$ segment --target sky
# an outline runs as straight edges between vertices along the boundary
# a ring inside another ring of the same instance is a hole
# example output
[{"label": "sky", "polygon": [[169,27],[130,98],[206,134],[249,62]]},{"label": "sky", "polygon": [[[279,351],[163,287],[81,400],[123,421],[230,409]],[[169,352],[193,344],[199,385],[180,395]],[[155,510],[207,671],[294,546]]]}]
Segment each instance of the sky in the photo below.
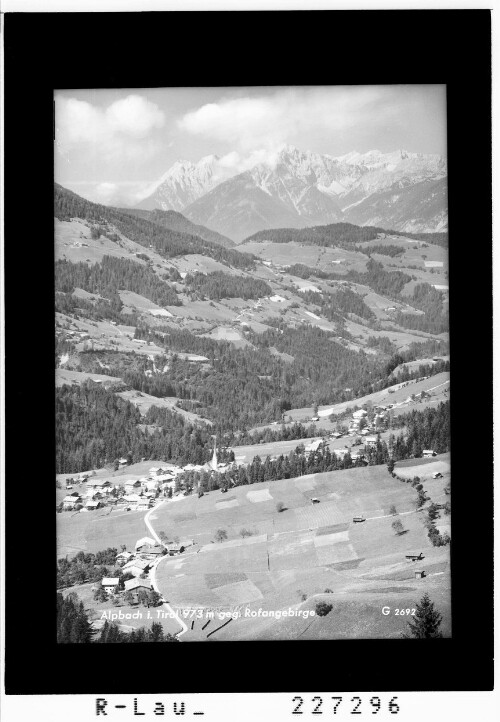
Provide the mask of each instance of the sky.
[{"label": "sky", "polygon": [[214,154],[221,158],[221,166],[230,174],[243,171],[259,162],[271,162],[277,151],[285,144],[334,157],[354,151],[363,153],[374,149],[384,152],[402,149],[412,152],[446,154],[446,89],[444,85],[384,85],[378,86],[343,86],[127,89],[67,90],[55,92],[56,122],[55,181],[93,201],[133,204],[145,196],[152,185],[178,160],[198,161],[203,157]]}]

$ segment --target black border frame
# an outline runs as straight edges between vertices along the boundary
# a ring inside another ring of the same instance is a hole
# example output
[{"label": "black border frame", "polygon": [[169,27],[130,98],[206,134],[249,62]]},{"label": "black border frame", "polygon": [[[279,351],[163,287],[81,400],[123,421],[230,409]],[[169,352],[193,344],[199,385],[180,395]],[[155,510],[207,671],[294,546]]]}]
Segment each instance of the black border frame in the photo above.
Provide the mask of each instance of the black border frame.
[{"label": "black border frame", "polygon": [[[481,432],[480,450],[470,455],[469,423],[480,419],[481,428],[492,428],[492,391],[491,148],[491,23],[489,10],[440,10],[362,11],[177,12],[157,13],[6,13],[5,18],[5,181],[6,437],[6,644],[5,687],[7,694],[44,694],[135,693],[350,691],[491,690],[493,685],[493,447],[489,431]],[[433,643],[399,640],[361,640],[318,642],[191,643],[175,645],[56,645],[55,640],[55,521],[53,497],[54,458],[53,327],[53,88],[197,86],[422,83],[447,84],[449,173],[451,352],[453,358],[452,453],[454,479],[454,513],[452,560],[453,638]],[[481,261],[471,268],[470,241],[480,246]],[[482,380],[481,391],[475,395],[468,382]]]}]

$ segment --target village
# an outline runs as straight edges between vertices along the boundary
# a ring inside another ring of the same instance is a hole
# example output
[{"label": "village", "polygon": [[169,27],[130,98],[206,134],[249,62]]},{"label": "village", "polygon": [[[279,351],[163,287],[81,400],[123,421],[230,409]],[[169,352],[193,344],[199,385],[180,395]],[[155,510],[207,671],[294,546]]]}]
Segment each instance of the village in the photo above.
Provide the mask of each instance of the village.
[{"label": "village", "polygon": [[[286,453],[290,447],[290,442],[271,442],[261,449],[262,442],[249,447],[246,455],[232,453],[233,461],[226,463],[219,462],[215,443],[212,459],[204,464],[188,464],[181,466],[170,463],[150,467],[146,474],[130,474],[105,478],[106,470],[93,470],[74,475],[60,474],[56,480],[56,487],[69,493],[57,502],[56,512],[86,513],[107,507],[128,511],[148,511],[163,501],[189,495],[200,487],[200,475],[210,476],[234,472],[241,466],[247,466],[255,456],[262,455],[262,451],[275,451],[269,455],[270,461],[275,461],[280,453]],[[320,437],[302,441],[303,453],[306,458],[328,447],[335,456],[341,460],[349,455],[353,465],[366,463],[366,454],[390,435],[392,404],[380,405],[365,403],[362,408],[347,412],[336,418],[335,431],[325,432]],[[422,401],[431,397],[425,390],[407,397],[405,404]],[[115,471],[124,471],[130,464],[132,459],[122,458],[117,461]],[[424,449],[421,454],[425,459],[436,455],[432,449]],[[310,417],[311,422],[320,422],[320,416]],[[294,446],[301,448],[299,439]]]}]

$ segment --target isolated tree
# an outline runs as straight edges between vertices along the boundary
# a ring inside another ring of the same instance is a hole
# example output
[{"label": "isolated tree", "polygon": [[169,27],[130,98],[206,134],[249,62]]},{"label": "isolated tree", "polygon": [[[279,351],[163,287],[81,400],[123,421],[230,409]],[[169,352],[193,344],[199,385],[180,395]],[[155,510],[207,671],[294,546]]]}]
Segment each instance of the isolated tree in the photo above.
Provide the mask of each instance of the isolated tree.
[{"label": "isolated tree", "polygon": [[99,587],[98,587],[94,593],[94,600],[98,602],[102,602],[106,601],[108,597],[107,594],[106,590],[101,586]]},{"label": "isolated tree", "polygon": [[223,529],[219,528],[221,529],[218,529],[215,535],[215,540],[218,542],[222,542],[226,540],[227,538],[227,531]]},{"label": "isolated tree", "polygon": [[402,523],[399,519],[394,521],[393,521],[391,526],[394,531],[396,535],[400,535],[403,532],[404,528]]},{"label": "isolated tree", "polygon": [[130,590],[129,590],[125,592],[124,597],[124,601],[127,605],[131,605],[135,602],[135,598],[133,594]]},{"label": "isolated tree", "polygon": [[121,552],[125,552],[126,550],[126,546],[127,545],[123,544],[121,546]]},{"label": "isolated tree", "polygon": [[159,531],[158,535],[160,539],[161,540],[163,541],[167,539],[167,536],[165,532],[163,531]]},{"label": "isolated tree", "polygon": [[408,622],[408,632],[403,634],[403,638],[414,638],[418,639],[429,638],[442,638],[442,634],[439,630],[442,620],[442,616],[435,608],[427,593],[425,593],[420,602],[416,606],[415,616]]},{"label": "isolated tree", "polygon": [[398,514],[397,510],[394,504],[390,506],[389,510],[389,514],[394,516]]},{"label": "isolated tree", "polygon": [[284,511],[286,507],[284,503],[285,502],[279,501],[276,505],[276,509],[279,513],[280,512]]},{"label": "isolated tree", "polygon": [[149,595],[148,591],[145,589],[140,588],[137,594],[138,602],[144,606],[150,607]]},{"label": "isolated tree", "polygon": [[242,528],[239,532],[240,536],[243,538],[247,537],[252,536],[252,532],[249,530],[245,528]]},{"label": "isolated tree", "polygon": [[124,589],[125,585],[125,582],[129,580],[134,578],[134,576],[130,571],[126,571],[120,578],[119,583],[119,589]]},{"label": "isolated tree", "polygon": [[322,601],[323,602],[318,602],[315,607],[315,611],[318,616],[325,616],[329,614],[333,607],[333,605]]},{"label": "isolated tree", "polygon": [[148,592],[149,600],[149,604],[154,607],[158,606],[162,603],[160,594],[155,590],[152,590]]},{"label": "isolated tree", "polygon": [[436,503],[431,503],[428,508],[427,511],[428,515],[431,520],[434,520],[439,517],[439,508]]},{"label": "isolated tree", "polygon": [[422,507],[425,503],[427,500],[427,498],[424,491],[423,490],[419,490],[418,495],[416,502],[416,508],[418,509]]},{"label": "isolated tree", "polygon": [[395,462],[394,459],[390,458],[387,464],[387,468],[389,473],[392,474],[394,471],[395,466]]}]

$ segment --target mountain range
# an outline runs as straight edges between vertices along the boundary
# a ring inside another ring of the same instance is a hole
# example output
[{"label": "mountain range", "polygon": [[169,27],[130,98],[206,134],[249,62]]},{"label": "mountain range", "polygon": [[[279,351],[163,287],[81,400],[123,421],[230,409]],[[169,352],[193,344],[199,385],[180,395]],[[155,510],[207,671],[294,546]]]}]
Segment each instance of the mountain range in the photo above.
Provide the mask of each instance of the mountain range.
[{"label": "mountain range", "polygon": [[300,228],[343,221],[361,225],[373,225],[389,229],[412,232],[447,231],[447,160],[439,155],[412,153],[402,150],[385,153],[375,150],[363,154],[355,152],[336,157],[303,151],[291,146],[284,146],[272,164],[261,163],[242,173],[231,172],[216,155],[207,156],[196,163],[177,161],[154,186],[151,192],[136,208],[180,211],[193,223],[202,225],[237,242],[263,229],[283,227]]}]

